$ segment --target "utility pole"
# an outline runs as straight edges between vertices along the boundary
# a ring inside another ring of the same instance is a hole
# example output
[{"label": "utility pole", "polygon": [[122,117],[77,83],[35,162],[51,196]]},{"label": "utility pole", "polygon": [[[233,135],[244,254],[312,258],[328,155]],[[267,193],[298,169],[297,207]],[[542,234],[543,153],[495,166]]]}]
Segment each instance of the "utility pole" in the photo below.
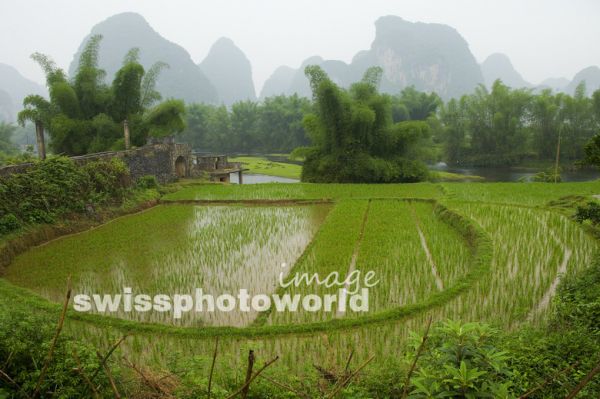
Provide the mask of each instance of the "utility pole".
[{"label": "utility pole", "polygon": [[123,122],[124,132],[124,139],[125,149],[128,150],[130,149],[130,133],[127,119],[126,118]]},{"label": "utility pole", "polygon": [[38,154],[40,160],[45,160],[46,158],[45,144],[44,137],[44,128],[42,123],[37,121],[36,120],[35,127],[36,131],[36,135]]},{"label": "utility pole", "polygon": [[562,128],[559,128],[558,140],[557,144],[556,157],[554,175],[554,183],[558,183],[558,174],[559,164],[560,150],[561,136]]}]

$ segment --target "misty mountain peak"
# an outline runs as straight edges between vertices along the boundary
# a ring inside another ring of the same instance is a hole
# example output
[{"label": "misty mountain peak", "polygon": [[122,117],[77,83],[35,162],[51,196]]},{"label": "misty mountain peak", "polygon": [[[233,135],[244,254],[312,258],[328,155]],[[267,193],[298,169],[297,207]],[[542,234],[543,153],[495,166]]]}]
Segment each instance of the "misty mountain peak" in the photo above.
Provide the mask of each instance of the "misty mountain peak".
[{"label": "misty mountain peak", "polygon": [[508,86],[515,88],[531,87],[532,85],[523,79],[519,72],[514,67],[508,56],[502,53],[494,53],[487,57],[481,65],[481,68],[486,86],[491,87],[495,80],[499,79]]},{"label": "misty mountain peak", "polygon": [[170,67],[161,72],[155,88],[165,97],[180,98],[187,102],[202,102],[217,103],[217,94],[215,88],[193,61],[187,51],[182,47],[169,41],[156,32],[140,14],[129,12],[114,15],[95,25],[88,36],[83,40],[69,67],[69,74],[73,76],[77,68],[79,57],[88,40],[92,35],[101,34],[103,38],[100,44],[99,55],[99,67],[106,71],[108,81],[111,81],[116,71],[121,67],[123,58],[131,48],[138,47],[140,51],[140,62],[147,71],[156,62],[166,62]]},{"label": "misty mountain peak", "polygon": [[577,86],[582,82],[585,82],[586,88],[586,92],[589,94],[596,90],[600,89],[600,68],[597,66],[590,66],[583,69],[576,74],[570,84],[566,87],[566,92],[570,94],[574,94]]},{"label": "misty mountain peak", "polygon": [[216,88],[221,102],[227,105],[231,105],[237,101],[250,100],[256,100],[256,94],[252,77],[252,70],[250,62],[241,49],[239,49],[231,39],[225,37],[221,37],[212,45],[207,56],[199,65],[200,68],[203,72],[210,80]]},{"label": "misty mountain peak", "polygon": [[31,94],[36,94],[46,96],[47,92],[45,88],[37,83],[26,78],[15,68],[9,65],[0,63],[0,120],[8,121],[12,121],[16,120],[16,115],[18,111],[22,109],[23,98]]}]

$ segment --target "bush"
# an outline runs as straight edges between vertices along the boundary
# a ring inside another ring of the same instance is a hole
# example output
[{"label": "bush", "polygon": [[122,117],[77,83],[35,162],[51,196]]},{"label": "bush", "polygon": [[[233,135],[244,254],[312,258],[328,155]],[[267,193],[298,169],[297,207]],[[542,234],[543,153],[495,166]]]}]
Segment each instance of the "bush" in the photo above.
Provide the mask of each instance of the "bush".
[{"label": "bush", "polygon": [[122,199],[126,189],[130,184],[130,174],[128,168],[121,159],[113,158],[108,161],[97,161],[86,164],[82,169],[87,173],[89,181],[89,191],[92,197],[96,198],[96,202],[103,202],[112,199]]},{"label": "bush", "polygon": [[[58,315],[36,314],[23,305],[10,302],[8,298],[0,298],[0,359],[2,359],[2,371],[18,384],[18,388],[4,379],[0,379],[0,397],[19,398],[31,397],[37,384],[41,370],[46,361],[51,343],[55,332]],[[79,398],[90,397],[91,393],[82,377],[74,371],[80,364],[86,374],[90,377],[99,364],[94,348],[71,339],[63,333],[59,338],[45,377],[40,389],[41,397]],[[110,392],[109,380],[101,372],[95,379],[99,391],[105,398]],[[74,353],[78,355],[79,363],[75,360]],[[113,369],[113,373],[118,374],[118,370]]]},{"label": "bush", "polygon": [[64,157],[56,157],[43,161],[35,162],[29,169],[22,173],[14,174],[0,179],[0,234],[5,234],[27,224],[53,223],[58,217],[70,213],[84,213],[87,204],[99,204],[122,201],[130,182],[128,167],[119,159],[91,162],[82,167],[78,167],[71,159]]},{"label": "bush", "polygon": [[[598,364],[600,349],[600,258],[591,267],[578,275],[569,275],[564,278],[554,300],[554,314],[548,327],[540,329],[526,329],[507,336],[503,346],[510,352],[510,363],[515,372],[514,382],[522,394],[547,380],[543,389],[530,397],[535,398],[547,398],[564,397]],[[578,394],[577,398],[600,398],[600,380],[596,377]]]},{"label": "bush", "polygon": [[10,213],[10,214],[5,215],[1,218],[0,219],[0,234],[6,234],[16,230],[20,228],[21,224],[17,218],[14,214]]},{"label": "bush", "polygon": [[[411,397],[418,398],[440,398],[444,397],[463,398],[488,397],[511,397],[510,393],[511,385],[510,378],[512,374],[507,362],[508,354],[497,349],[496,343],[499,335],[498,331],[487,325],[478,323],[463,323],[452,321],[447,321],[438,326],[434,327],[426,344],[426,348],[419,360],[419,367],[411,381],[412,386]],[[413,357],[421,344],[423,338],[419,335],[412,334],[411,345],[414,350]]]},{"label": "bush", "polygon": [[160,186],[155,176],[151,175],[146,175],[138,179],[137,183],[137,187],[141,189],[156,189]]},{"label": "bush", "polygon": [[578,206],[575,216],[575,220],[580,223],[582,223],[588,219],[592,224],[597,225],[600,223],[600,205],[596,202],[588,202],[587,206]]},{"label": "bush", "polygon": [[546,182],[551,183],[560,182],[562,181],[560,171],[561,170],[555,171],[554,168],[551,168],[546,171],[542,171],[536,174],[532,177],[532,181],[535,182]]}]

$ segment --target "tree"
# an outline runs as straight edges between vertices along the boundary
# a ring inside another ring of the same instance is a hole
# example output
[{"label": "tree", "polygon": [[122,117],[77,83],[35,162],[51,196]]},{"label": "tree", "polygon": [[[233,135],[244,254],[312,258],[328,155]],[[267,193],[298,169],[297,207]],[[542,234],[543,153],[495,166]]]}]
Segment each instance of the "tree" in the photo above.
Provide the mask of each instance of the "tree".
[{"label": "tree", "polygon": [[465,161],[468,151],[466,132],[465,99],[460,100],[452,99],[447,104],[442,106],[440,110],[440,119],[442,123],[442,139],[444,142],[444,148],[447,162],[454,164],[460,164]]},{"label": "tree", "polygon": [[293,151],[295,148],[308,145],[309,141],[302,123],[304,116],[310,111],[311,105],[309,100],[295,94],[291,96],[278,96],[266,98],[259,108],[258,134],[261,142],[262,151],[267,152],[285,153]]},{"label": "tree", "polygon": [[420,92],[415,89],[414,86],[410,86],[401,91],[400,96],[394,96],[392,101],[394,112],[394,122],[399,122],[405,120],[426,120],[429,116],[433,115],[442,103],[442,101],[436,93],[430,93]]},{"label": "tree", "polygon": [[34,122],[36,133],[36,138],[39,157],[42,160],[46,158],[46,151],[44,137],[45,127],[50,125],[51,118],[55,112],[49,102],[39,95],[30,95],[24,98],[23,103],[24,109],[18,113],[18,123],[24,127],[27,121]]},{"label": "tree", "polygon": [[419,121],[393,123],[389,96],[380,94],[377,87],[381,74],[381,69],[377,67],[371,68],[365,73],[363,80],[352,85],[349,90],[342,89],[332,82],[319,66],[308,66],[305,71],[310,82],[315,103],[314,113],[308,114],[303,121],[313,146],[309,149],[302,171],[302,180],[313,182],[409,182],[422,180],[428,175],[425,166],[414,157],[415,149],[422,140],[428,137],[429,129],[427,123]]},{"label": "tree", "polygon": [[564,105],[562,109],[562,117],[564,122],[563,133],[563,138],[564,142],[570,144],[567,146],[563,146],[561,151],[567,159],[575,160],[580,159],[584,156],[584,147],[597,131],[598,126],[594,119],[594,110],[592,100],[586,96],[586,90],[585,83],[583,82],[577,86],[574,96],[564,96]]},{"label": "tree", "polygon": [[0,154],[11,155],[16,152],[16,148],[12,142],[11,143],[11,138],[16,129],[14,125],[4,122],[0,122]]},{"label": "tree", "polygon": [[225,151],[233,151],[241,153],[255,153],[290,152],[300,146],[307,146],[308,140],[302,122],[305,114],[309,111],[311,104],[309,100],[295,95],[287,97],[282,95],[265,99],[263,103],[244,101],[233,104],[230,111],[225,107],[220,107],[204,104],[194,104],[189,106],[187,110],[187,127],[179,138],[189,143],[196,149],[220,152]]},{"label": "tree", "polygon": [[231,122],[231,126],[230,149],[240,152],[246,149],[260,148],[260,140],[257,129],[259,117],[259,107],[256,102],[248,101],[241,101],[232,105],[230,118]]},{"label": "tree", "polygon": [[98,68],[98,55],[102,36],[96,35],[90,38],[80,56],[77,71],[72,81],[68,81],[63,71],[47,56],[37,53],[31,56],[44,70],[50,95],[49,102],[38,96],[29,96],[25,101],[26,108],[19,116],[20,123],[30,120],[35,123],[38,131],[38,138],[43,136],[44,127],[49,130],[52,149],[57,153],[76,155],[113,149],[122,149],[124,145],[122,137],[122,124],[126,119],[129,123],[133,145],[143,145],[149,135],[160,136],[177,133],[183,130],[185,126],[184,114],[186,109],[182,101],[171,99],[152,107],[161,97],[155,89],[156,79],[161,70],[167,66],[163,63],[157,63],[146,73],[139,61],[139,49],[135,48],[129,51],[124,58],[122,67],[118,70],[110,87],[104,82],[105,72]]},{"label": "tree", "polygon": [[550,89],[542,91],[539,95],[533,96],[531,104],[531,117],[533,132],[533,145],[537,153],[538,158],[543,159],[551,159],[555,156],[560,133],[563,128],[563,118],[564,114],[561,111],[563,104],[563,94],[553,95]]}]

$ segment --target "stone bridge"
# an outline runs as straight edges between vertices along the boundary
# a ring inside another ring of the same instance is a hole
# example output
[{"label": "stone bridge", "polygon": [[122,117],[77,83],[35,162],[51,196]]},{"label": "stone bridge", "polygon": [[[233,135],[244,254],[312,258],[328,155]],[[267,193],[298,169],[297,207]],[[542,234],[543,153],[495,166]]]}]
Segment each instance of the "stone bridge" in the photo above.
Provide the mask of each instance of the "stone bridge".
[{"label": "stone bridge", "polygon": [[[179,178],[207,176],[212,180],[221,181],[229,181],[229,173],[239,173],[241,182],[242,169],[240,163],[229,163],[226,156],[211,156],[192,154],[191,145],[176,143],[172,137],[162,139],[151,139],[146,146],[127,150],[104,152],[71,157],[74,162],[79,165],[101,160],[109,160],[113,158],[119,158],[128,166],[131,176],[134,181],[143,176],[152,175],[162,184],[174,181]],[[0,168],[0,178],[14,173],[22,173],[32,166],[32,163],[24,163]]]}]

